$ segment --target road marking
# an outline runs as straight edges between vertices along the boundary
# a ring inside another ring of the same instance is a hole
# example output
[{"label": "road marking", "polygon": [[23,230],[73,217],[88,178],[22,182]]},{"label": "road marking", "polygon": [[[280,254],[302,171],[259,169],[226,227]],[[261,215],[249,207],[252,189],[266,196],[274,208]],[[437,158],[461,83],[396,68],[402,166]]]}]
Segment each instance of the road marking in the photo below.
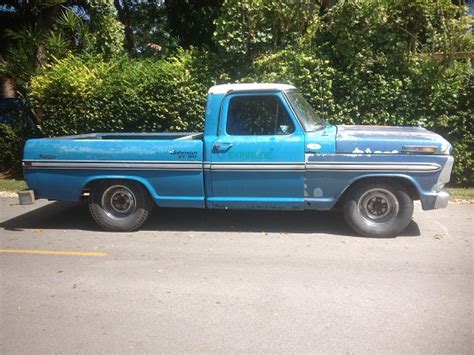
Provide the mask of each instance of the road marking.
[{"label": "road marking", "polygon": [[106,256],[107,254],[106,253],[96,252],[89,252],[67,251],[44,250],[14,249],[0,249],[0,253],[24,254],[32,254],[53,255],[57,255],[80,256]]}]

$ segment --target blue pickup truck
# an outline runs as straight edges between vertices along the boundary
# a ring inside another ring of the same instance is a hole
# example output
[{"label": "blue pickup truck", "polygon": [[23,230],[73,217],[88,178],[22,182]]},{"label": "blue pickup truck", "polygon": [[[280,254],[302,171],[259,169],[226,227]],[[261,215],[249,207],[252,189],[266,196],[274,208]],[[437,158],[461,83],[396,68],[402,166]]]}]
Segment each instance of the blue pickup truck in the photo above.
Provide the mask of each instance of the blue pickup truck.
[{"label": "blue pickup truck", "polygon": [[286,84],[229,84],[213,86],[208,93],[204,133],[98,133],[54,138],[32,139],[25,144],[23,165],[25,178],[34,197],[65,201],[79,201],[87,197],[91,214],[97,223],[106,230],[129,231],[138,229],[147,219],[153,206],[166,207],[238,209],[322,210],[342,208],[347,222],[358,234],[373,237],[388,237],[397,235],[409,224],[413,213],[413,200],[420,200],[424,210],[446,207],[449,197],[443,186],[449,181],[453,164],[452,146],[440,136],[421,127],[360,126],[333,125],[322,121],[296,88]]}]

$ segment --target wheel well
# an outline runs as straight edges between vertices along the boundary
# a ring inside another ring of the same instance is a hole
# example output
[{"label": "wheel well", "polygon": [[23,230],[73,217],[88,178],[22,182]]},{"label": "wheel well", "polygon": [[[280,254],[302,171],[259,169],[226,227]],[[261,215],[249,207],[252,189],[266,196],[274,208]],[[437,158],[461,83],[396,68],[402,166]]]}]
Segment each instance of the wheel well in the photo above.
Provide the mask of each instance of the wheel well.
[{"label": "wheel well", "polygon": [[352,190],[355,186],[361,185],[359,184],[363,183],[387,183],[389,184],[395,182],[403,186],[407,191],[409,195],[412,200],[419,200],[420,198],[419,193],[415,185],[409,180],[405,178],[401,177],[365,177],[367,178],[362,178],[354,182],[348,187],[344,191],[339,198],[334,208],[340,208],[345,198],[351,189]]},{"label": "wheel well", "polygon": [[81,193],[81,200],[87,199],[90,195],[91,191],[100,183],[104,181],[127,181],[135,183],[141,185],[148,194],[151,199],[151,195],[149,189],[141,182],[134,179],[120,178],[98,178],[100,179],[95,179],[88,182],[84,187]]}]

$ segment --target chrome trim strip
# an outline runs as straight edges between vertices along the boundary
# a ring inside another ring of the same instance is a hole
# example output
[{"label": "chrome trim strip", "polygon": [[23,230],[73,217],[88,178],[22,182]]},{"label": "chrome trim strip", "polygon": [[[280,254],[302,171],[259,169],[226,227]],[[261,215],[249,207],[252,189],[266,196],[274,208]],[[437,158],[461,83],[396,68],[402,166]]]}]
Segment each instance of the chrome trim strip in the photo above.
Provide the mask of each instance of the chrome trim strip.
[{"label": "chrome trim strip", "polygon": [[278,164],[264,163],[260,164],[256,163],[250,164],[211,164],[211,170],[224,171],[222,170],[229,171],[282,171],[305,171],[305,164],[291,163],[284,163]]},{"label": "chrome trim strip", "polygon": [[280,172],[326,171],[347,171],[408,172],[435,172],[443,169],[440,165],[432,163],[349,163],[342,162],[332,163],[297,163],[293,162],[271,163],[219,163],[183,161],[172,162],[168,161],[102,161],[98,160],[82,161],[64,161],[24,160],[24,162],[31,163],[31,168],[46,169],[93,169],[116,170],[120,169],[141,170],[170,170],[193,171],[211,170],[212,171],[239,171]]},{"label": "chrome trim strip", "polygon": [[148,160],[99,160],[95,159],[87,160],[71,160],[49,159],[24,159],[23,162],[40,163],[127,163],[134,164],[132,163],[157,164],[165,163],[178,164],[189,164],[191,163],[196,164],[201,164],[201,161],[173,161],[175,160],[170,161]]},{"label": "chrome trim strip", "polygon": [[[195,170],[202,171],[202,163],[176,162],[177,163],[169,162],[156,162],[134,161],[115,162],[107,161],[50,161],[31,161],[31,168],[48,169],[98,169],[113,170],[120,169],[143,170]],[[25,162],[29,162],[26,159]]]},{"label": "chrome trim strip", "polygon": [[438,171],[442,168],[438,164],[426,163],[398,163],[400,164],[374,163],[369,164],[365,163],[358,164],[336,163],[326,163],[328,164],[320,163],[307,163],[307,170],[311,171],[326,170],[341,171],[339,170],[348,171],[402,171],[400,172],[409,171],[414,171],[429,172]]}]

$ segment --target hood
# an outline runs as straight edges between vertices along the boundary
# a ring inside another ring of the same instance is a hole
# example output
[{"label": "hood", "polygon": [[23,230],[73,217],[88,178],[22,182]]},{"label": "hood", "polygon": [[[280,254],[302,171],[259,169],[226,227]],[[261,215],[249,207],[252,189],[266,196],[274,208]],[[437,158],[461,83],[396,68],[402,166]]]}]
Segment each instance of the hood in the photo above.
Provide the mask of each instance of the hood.
[{"label": "hood", "polygon": [[338,125],[336,139],[336,152],[347,154],[384,154],[413,153],[420,154],[416,149],[423,147],[428,147],[429,152],[421,152],[421,154],[425,153],[438,154],[449,154],[451,150],[451,145],[443,138],[439,135],[421,127],[394,127],[388,126],[342,125]]}]

